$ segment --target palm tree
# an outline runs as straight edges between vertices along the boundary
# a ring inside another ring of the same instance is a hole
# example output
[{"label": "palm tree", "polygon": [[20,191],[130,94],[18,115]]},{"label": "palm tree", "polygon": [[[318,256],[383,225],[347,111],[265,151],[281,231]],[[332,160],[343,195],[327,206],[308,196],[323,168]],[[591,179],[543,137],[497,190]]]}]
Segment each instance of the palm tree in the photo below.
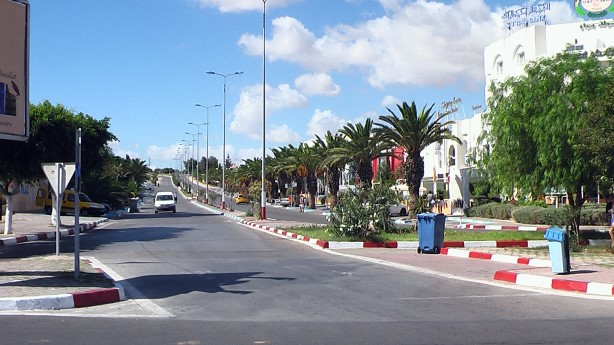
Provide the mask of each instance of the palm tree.
[{"label": "palm tree", "polygon": [[374,120],[367,119],[364,124],[360,123],[356,125],[348,123],[338,132],[343,136],[344,140],[341,146],[330,149],[328,158],[324,159],[323,164],[336,164],[342,166],[351,162],[356,162],[358,173],[362,187],[371,187],[373,175],[372,164],[373,159],[380,156],[389,146],[388,142],[381,140],[380,135],[373,131]]},{"label": "palm tree", "polygon": [[[329,189],[330,205],[331,209],[335,207],[337,203],[337,195],[339,191],[339,183],[342,165],[340,164],[332,163],[324,164],[324,160],[320,165],[321,168],[325,169],[327,184]],[[339,133],[333,134],[328,130],[323,139],[316,135],[316,146],[319,150],[322,157],[327,157],[329,153],[332,149],[341,147],[344,141],[343,137]]]},{"label": "palm tree", "polygon": [[267,168],[271,170],[271,175],[276,176],[278,185],[281,191],[282,197],[287,195],[286,192],[287,188],[286,186],[291,184],[294,179],[295,171],[286,171],[284,161],[287,157],[291,156],[291,151],[289,147],[271,148],[273,155],[271,162],[267,162]]},{"label": "palm tree", "polygon": [[146,161],[139,158],[131,158],[128,154],[124,159],[119,158],[120,167],[119,168],[119,172],[120,180],[127,181],[133,179],[139,187],[145,182],[149,180],[149,177],[151,173],[151,169],[147,165]]},{"label": "palm tree", "polygon": [[419,189],[421,180],[424,176],[424,160],[420,153],[432,143],[440,142],[445,139],[449,139],[461,144],[461,139],[453,135],[448,126],[453,123],[452,121],[442,122],[443,114],[434,119],[435,114],[432,110],[434,104],[427,109],[425,104],[419,114],[415,102],[412,102],[410,107],[405,101],[400,105],[396,105],[401,116],[397,116],[393,111],[387,108],[391,115],[382,115],[378,118],[385,124],[377,123],[376,133],[381,134],[383,138],[391,143],[395,146],[403,148],[407,157],[405,163],[405,178],[409,191],[410,196],[409,203],[409,209],[412,214],[415,209],[418,202]]},{"label": "palm tree", "polygon": [[317,175],[322,157],[315,146],[310,146],[306,143],[302,143],[297,147],[289,145],[289,154],[283,161],[280,166],[280,168],[286,171],[293,171],[304,180],[309,194],[309,208],[315,209],[315,200],[317,192]]}]

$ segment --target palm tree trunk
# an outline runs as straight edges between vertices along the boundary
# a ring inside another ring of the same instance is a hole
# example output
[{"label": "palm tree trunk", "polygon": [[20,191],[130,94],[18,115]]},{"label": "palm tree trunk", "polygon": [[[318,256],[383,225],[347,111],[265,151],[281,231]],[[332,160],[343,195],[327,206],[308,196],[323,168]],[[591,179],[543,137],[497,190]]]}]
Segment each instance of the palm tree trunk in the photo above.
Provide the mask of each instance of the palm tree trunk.
[{"label": "palm tree trunk", "polygon": [[332,168],[329,170],[328,179],[329,193],[330,207],[331,209],[335,207],[338,201],[338,197],[337,197],[339,190],[340,169],[336,168]]},{"label": "palm tree trunk", "polygon": [[314,172],[310,172],[307,176],[307,189],[309,193],[310,200],[309,201],[309,208],[311,209],[316,209],[315,202],[317,191],[317,178]]},{"label": "palm tree trunk", "polygon": [[358,171],[359,177],[361,182],[365,188],[370,188],[372,185],[373,172],[370,160],[369,162],[365,163],[364,162],[359,164]]},{"label": "palm tree trunk", "polygon": [[409,200],[408,211],[411,218],[415,217],[415,210],[417,209],[420,183],[424,175],[424,159],[420,155],[420,152],[408,156],[405,165],[406,170],[405,173],[406,185],[407,183],[409,194]]}]

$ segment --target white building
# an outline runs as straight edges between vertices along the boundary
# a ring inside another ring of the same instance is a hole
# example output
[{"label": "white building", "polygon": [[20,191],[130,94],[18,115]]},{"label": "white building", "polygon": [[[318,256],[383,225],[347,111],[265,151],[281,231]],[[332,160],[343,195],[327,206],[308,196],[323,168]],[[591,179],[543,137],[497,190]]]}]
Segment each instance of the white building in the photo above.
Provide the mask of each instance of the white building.
[{"label": "white building", "polygon": [[[603,53],[609,48],[614,50],[614,18],[590,21],[551,25],[542,25],[528,26],[490,44],[484,49],[484,66],[486,87],[485,100],[489,97],[489,88],[492,82],[500,82],[510,77],[520,75],[528,62],[536,59],[550,57],[565,51],[573,51],[584,54],[594,53],[598,55]],[[464,207],[468,207],[470,198],[469,185],[476,177],[471,174],[475,163],[470,158],[473,150],[485,143],[478,143],[478,138],[482,131],[482,117],[480,112],[468,118],[455,121],[451,128],[454,135],[462,139],[463,145],[448,140],[442,143],[429,146],[423,153],[425,164],[425,176],[422,182],[423,190],[439,190],[448,189],[451,203],[459,199],[463,200]],[[455,113],[464,112],[462,103],[454,100],[451,106],[456,107]],[[448,212],[461,211],[452,207]]]}]

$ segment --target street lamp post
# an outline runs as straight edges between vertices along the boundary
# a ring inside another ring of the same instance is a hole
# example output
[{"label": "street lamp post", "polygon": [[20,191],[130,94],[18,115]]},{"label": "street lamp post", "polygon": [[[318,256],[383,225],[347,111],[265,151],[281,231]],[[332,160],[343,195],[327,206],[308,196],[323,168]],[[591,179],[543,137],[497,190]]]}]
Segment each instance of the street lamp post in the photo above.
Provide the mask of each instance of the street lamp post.
[{"label": "street lamp post", "polygon": [[209,185],[208,180],[209,158],[209,150],[208,152],[209,144],[209,108],[215,107],[219,107],[222,105],[218,104],[209,106],[204,106],[199,104],[195,104],[195,106],[200,107],[206,108],[207,117],[206,118],[206,122],[205,122],[207,126],[206,135],[206,163],[205,180],[206,178],[205,184],[206,182],[205,191],[205,204],[208,204],[209,199],[208,186]]},{"label": "street lamp post", "polygon": [[[190,153],[189,149],[191,145],[190,141],[188,140],[182,139],[182,141],[186,143],[185,148],[186,152],[185,156],[185,160],[186,162],[188,161],[189,153]],[[189,167],[186,163],[186,171],[191,177],[192,173],[192,162],[190,158],[189,164],[190,162]],[[190,193],[192,189],[192,186],[190,182],[189,187]],[[188,177],[188,182],[189,184],[190,180]]]},{"label": "street lamp post", "polygon": [[[192,183],[190,188],[192,190],[194,183],[194,165],[196,165],[196,169],[198,167],[198,163],[194,164],[194,150],[196,145],[195,144],[195,136],[199,133],[193,133],[185,132],[185,134],[193,136],[192,137],[192,152],[190,164],[191,164],[191,175]],[[198,197],[198,188],[197,186],[196,196]],[[194,194],[195,193],[192,193],[192,198]],[[198,170],[197,173],[198,175]]]},{"label": "street lamp post", "polygon": [[200,134],[202,134],[200,131],[200,127],[201,125],[205,125],[208,123],[195,123],[189,122],[190,125],[194,125],[197,126],[197,131],[196,135],[197,141],[196,140],[197,145],[196,164],[196,170],[197,200],[198,200],[200,190],[199,179],[199,167],[200,155],[199,150],[200,138]]},{"label": "street lamp post", "polygon": [[261,187],[261,219],[266,219],[266,187],[265,172],[266,144],[266,129],[266,68],[266,0],[262,0],[263,2],[263,69],[263,96],[262,103],[263,101],[262,120],[262,156]]},{"label": "street lamp post", "polygon": [[221,208],[225,210],[225,175],[226,155],[225,151],[226,147],[226,142],[225,137],[226,139],[226,80],[228,76],[241,74],[244,72],[236,72],[228,74],[222,74],[211,71],[206,71],[207,74],[215,75],[223,77],[224,81],[223,96],[223,143],[222,172],[222,195]]}]

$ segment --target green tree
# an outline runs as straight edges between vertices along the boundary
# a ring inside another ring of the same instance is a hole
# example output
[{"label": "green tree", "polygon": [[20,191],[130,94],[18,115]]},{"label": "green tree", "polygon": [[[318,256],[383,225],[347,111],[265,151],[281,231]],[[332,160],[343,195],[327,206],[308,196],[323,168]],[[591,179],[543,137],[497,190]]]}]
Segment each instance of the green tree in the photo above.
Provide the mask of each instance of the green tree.
[{"label": "green tree", "polygon": [[[484,137],[490,144],[490,151],[484,153],[480,164],[490,175],[490,181],[497,187],[525,191],[557,189],[565,190],[570,208],[570,214],[567,224],[577,240],[579,232],[580,211],[586,197],[582,192],[583,187],[589,190],[594,189],[598,177],[612,175],[611,161],[612,157],[611,132],[607,134],[609,143],[604,141],[588,142],[587,128],[598,121],[602,127],[612,126],[612,107],[606,101],[611,100],[614,83],[614,72],[611,64],[602,63],[593,57],[584,58],[576,54],[564,53],[551,58],[543,59],[528,64],[523,76],[508,79],[498,85],[491,85],[492,96],[488,101],[490,111],[485,114],[485,128],[489,128]],[[609,160],[611,165],[601,164],[601,160]]]},{"label": "green tree", "polygon": [[62,105],[52,105],[48,100],[36,105],[30,105],[30,135],[26,142],[7,141],[3,140],[0,146],[0,193],[9,196],[10,202],[10,191],[8,187],[10,183],[33,182],[45,176],[40,163],[65,162],[75,162],[75,133],[78,128],[82,128],[82,156],[81,169],[83,178],[96,171],[109,156],[110,150],[107,145],[110,141],[118,139],[109,131],[110,119],[105,117],[101,120],[96,120],[92,116],[81,113],[75,113]]},{"label": "green tree", "polygon": [[361,183],[363,187],[371,187],[373,177],[372,160],[380,156],[384,151],[390,147],[378,134],[373,131],[374,121],[368,118],[363,125],[361,122],[355,125],[351,123],[346,124],[339,132],[345,140],[341,146],[329,150],[329,156],[324,159],[324,164],[333,164],[344,165],[352,162],[356,163],[358,175]]},{"label": "green tree", "polygon": [[432,111],[434,104],[427,109],[426,104],[419,112],[414,101],[411,106],[404,102],[400,105],[397,105],[400,117],[388,108],[390,114],[378,117],[384,123],[377,123],[378,127],[374,130],[394,146],[403,148],[406,154],[405,167],[405,178],[409,193],[409,210],[413,210],[417,209],[419,194],[419,189],[421,181],[424,176],[424,160],[420,153],[431,144],[448,139],[461,143],[460,139],[452,134],[448,126],[453,122],[449,121],[443,123],[442,116],[435,117],[435,113]]},{"label": "green tree", "polygon": [[131,186],[133,180],[136,185],[136,190],[132,190],[133,193],[138,193],[142,187],[143,183],[147,182],[150,178],[151,170],[147,165],[146,161],[139,158],[132,158],[128,155],[126,155],[125,159],[121,160],[122,176],[122,180],[128,182]]},{"label": "green tree", "polygon": [[287,171],[294,171],[298,176],[302,178],[305,186],[309,195],[309,208],[315,209],[315,200],[317,192],[317,177],[318,169],[322,160],[322,156],[315,145],[310,146],[305,143],[302,143],[297,147],[289,145],[290,152],[280,164],[280,169]]},{"label": "green tree", "polygon": [[[326,179],[327,181],[330,204],[331,209],[337,205],[341,171],[343,167],[340,163],[330,162],[326,162],[326,160],[322,160],[320,167],[325,169],[326,173]],[[322,157],[327,157],[332,150],[341,147],[344,141],[340,133],[333,134],[328,130],[323,139],[316,135],[316,144],[319,148]]]}]

